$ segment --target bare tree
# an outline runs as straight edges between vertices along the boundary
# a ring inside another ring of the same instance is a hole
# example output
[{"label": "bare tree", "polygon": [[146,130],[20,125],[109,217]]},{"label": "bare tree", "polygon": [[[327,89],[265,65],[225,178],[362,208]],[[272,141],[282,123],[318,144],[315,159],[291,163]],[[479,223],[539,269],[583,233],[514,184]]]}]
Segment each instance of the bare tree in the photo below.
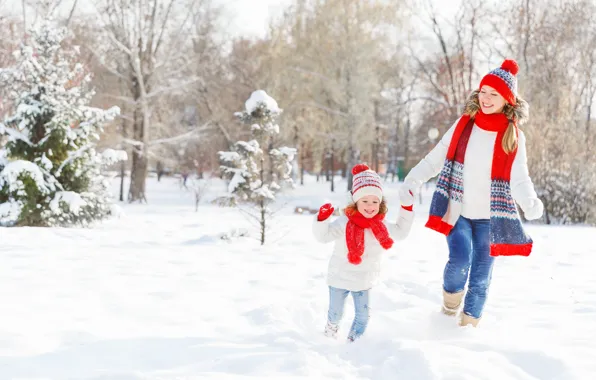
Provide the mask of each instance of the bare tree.
[{"label": "bare tree", "polygon": [[132,160],[131,179],[128,198],[130,202],[146,201],[145,179],[147,174],[150,142],[149,138],[155,126],[152,119],[157,101],[165,95],[179,91],[198,80],[193,77],[189,78],[184,75],[192,61],[185,52],[187,30],[197,1],[190,0],[183,3],[172,0],[104,0],[95,5],[105,32],[106,40],[110,45],[109,53],[113,54],[114,59],[104,63],[107,69],[127,84],[130,96],[121,99],[133,105],[132,118],[132,138],[128,141],[132,146]]}]

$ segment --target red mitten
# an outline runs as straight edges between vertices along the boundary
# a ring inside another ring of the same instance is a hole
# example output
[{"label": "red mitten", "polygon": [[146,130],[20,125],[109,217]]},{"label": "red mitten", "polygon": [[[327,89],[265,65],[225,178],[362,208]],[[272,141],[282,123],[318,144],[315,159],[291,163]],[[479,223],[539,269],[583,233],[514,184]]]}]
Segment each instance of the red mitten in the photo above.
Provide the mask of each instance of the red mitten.
[{"label": "red mitten", "polygon": [[332,215],[334,211],[334,208],[331,203],[327,203],[320,207],[317,220],[320,221],[324,221]]}]

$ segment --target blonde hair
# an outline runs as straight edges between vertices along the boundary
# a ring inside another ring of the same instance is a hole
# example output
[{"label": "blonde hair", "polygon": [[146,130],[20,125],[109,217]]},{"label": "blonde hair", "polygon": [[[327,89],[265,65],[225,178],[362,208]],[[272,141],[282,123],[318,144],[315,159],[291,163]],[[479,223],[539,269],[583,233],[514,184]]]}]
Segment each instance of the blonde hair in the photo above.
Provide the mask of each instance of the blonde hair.
[{"label": "blonde hair", "polygon": [[502,111],[505,115],[509,121],[508,127],[503,137],[501,142],[503,150],[508,154],[512,152],[517,148],[518,142],[518,137],[515,124],[514,125],[515,110],[513,106],[508,103],[506,103]]},{"label": "blonde hair", "polygon": [[[512,152],[517,148],[518,140],[517,125],[525,122],[529,114],[529,107],[526,101],[518,96],[516,98],[516,105],[514,106],[507,102],[504,106],[501,112],[506,116],[509,121],[508,127],[501,142],[503,150],[508,154]],[[480,109],[480,105],[478,95],[480,91],[478,90],[474,90],[468,99],[464,113],[474,117]]]},{"label": "blonde hair", "polygon": [[[385,198],[383,198],[379,206],[379,210],[378,214],[387,214],[388,210],[387,202],[386,202]],[[352,203],[348,204],[344,210],[344,213],[347,214],[351,212],[355,212],[358,211],[357,207],[356,202],[350,202]]]}]

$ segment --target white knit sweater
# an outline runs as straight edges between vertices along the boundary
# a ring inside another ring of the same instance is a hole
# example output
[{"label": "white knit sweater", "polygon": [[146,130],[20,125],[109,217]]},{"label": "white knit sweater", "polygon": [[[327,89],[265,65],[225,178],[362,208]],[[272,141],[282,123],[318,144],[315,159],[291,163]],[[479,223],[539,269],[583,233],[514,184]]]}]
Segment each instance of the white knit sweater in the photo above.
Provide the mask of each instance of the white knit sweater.
[{"label": "white knit sweater", "polygon": [[[493,154],[497,133],[482,129],[475,124],[472,131],[467,147],[464,160],[463,184],[464,192],[462,215],[469,219],[490,219],[490,203],[491,173]],[[510,183],[513,197],[525,212],[531,205],[533,200],[538,199],[528,172],[525,139],[523,132],[519,131],[518,148],[512,167]],[[431,152],[414,167],[403,181],[417,187],[426,182],[431,178],[439,174],[443,166],[454,130],[459,120],[457,120]]]},{"label": "white knit sweater", "polygon": [[[345,233],[348,220],[343,214],[332,222],[328,219],[319,222],[315,216],[313,224],[313,234],[319,242],[326,243],[334,241],[334,250],[329,262],[328,268],[327,285],[334,287],[354,291],[360,291],[369,289],[379,283],[383,258],[393,250],[396,244],[389,250],[385,250],[379,243],[370,229],[365,229],[364,240],[364,250],[361,263],[357,265],[351,264],[347,257],[348,251]],[[390,235],[394,241],[402,240],[406,238],[411,228],[414,216],[413,212],[401,208],[396,223],[384,222]]]}]

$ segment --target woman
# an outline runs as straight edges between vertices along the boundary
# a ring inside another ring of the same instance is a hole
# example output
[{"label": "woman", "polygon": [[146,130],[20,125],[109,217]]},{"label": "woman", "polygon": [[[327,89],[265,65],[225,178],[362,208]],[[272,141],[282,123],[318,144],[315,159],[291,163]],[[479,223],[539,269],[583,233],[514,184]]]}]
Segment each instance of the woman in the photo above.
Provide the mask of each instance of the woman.
[{"label": "woman", "polygon": [[517,95],[517,63],[513,60],[505,60],[501,66],[489,72],[480,82],[479,89],[473,92],[467,102],[463,116],[456,121],[433,150],[417,165],[408,174],[400,191],[400,199],[408,199],[410,191],[415,192],[425,182],[440,173],[431,205],[429,219],[426,226],[446,235],[449,249],[449,258],[444,271],[442,312],[455,316],[460,310],[466,284],[468,288],[459,322],[463,326],[470,324],[476,327],[481,318],[491,280],[494,256],[529,255],[532,248],[532,239],[524,232],[515,203],[519,204],[528,220],[540,218],[543,212],[543,204],[538,198],[528,173],[524,135],[518,128],[528,117],[528,104]]}]

